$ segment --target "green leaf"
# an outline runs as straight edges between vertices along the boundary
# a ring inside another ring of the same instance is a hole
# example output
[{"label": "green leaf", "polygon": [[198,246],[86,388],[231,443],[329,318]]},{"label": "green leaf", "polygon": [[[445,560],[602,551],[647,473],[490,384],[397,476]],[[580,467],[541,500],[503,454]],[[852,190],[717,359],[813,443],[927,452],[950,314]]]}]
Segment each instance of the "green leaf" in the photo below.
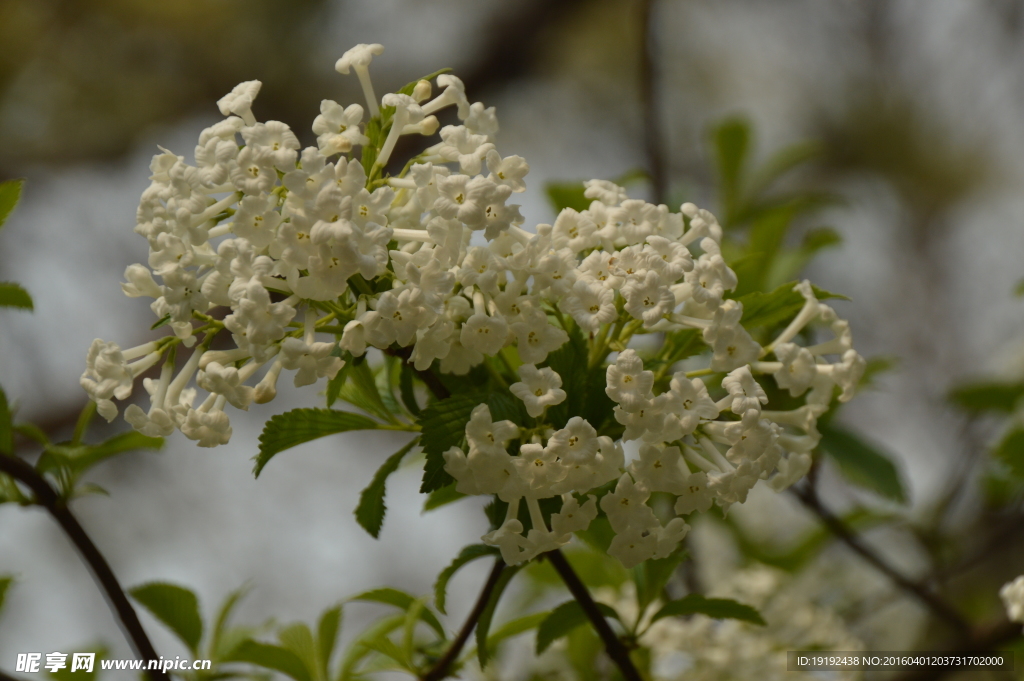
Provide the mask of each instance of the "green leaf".
[{"label": "green leaf", "polygon": [[789,205],[783,205],[762,213],[754,219],[749,232],[747,252],[759,254],[756,258],[744,259],[742,265],[736,264],[733,268],[740,281],[734,295],[741,296],[750,292],[764,290],[769,273],[776,261],[776,257],[780,250],[787,232],[793,221],[794,211]]},{"label": "green leaf", "polygon": [[496,651],[497,647],[502,641],[538,627],[545,619],[549,616],[550,612],[540,612],[521,617],[508,622],[500,627],[492,634],[487,638],[487,644],[489,655],[493,655]]},{"label": "green leaf", "polygon": [[668,602],[653,616],[651,623],[668,616],[682,616],[696,614],[702,614],[715,619],[734,619],[765,626],[766,622],[757,610],[752,607],[730,599],[707,598],[699,594],[690,594],[683,598]]},{"label": "green leaf", "polygon": [[228,657],[241,641],[231,633],[241,631],[237,628],[228,630],[228,622],[233,610],[243,597],[247,594],[249,587],[243,586],[229,593],[221,605],[214,622],[214,626],[208,648],[211,652],[213,657],[218,659]]},{"label": "green leaf", "polygon": [[13,577],[9,575],[0,577],[0,611],[2,611],[4,605],[6,594],[10,587],[14,581]]},{"label": "green leaf", "polygon": [[298,622],[281,629],[278,633],[278,638],[282,646],[301,660],[311,678],[318,678],[318,663],[316,645],[312,632],[306,624]]},{"label": "green leaf", "polygon": [[341,388],[339,396],[346,401],[386,422],[396,422],[392,411],[387,407],[382,399],[369,363],[364,361],[353,365],[347,374],[348,380]]},{"label": "green leaf", "polygon": [[680,547],[666,558],[657,560],[649,559],[638,565],[632,569],[634,581],[637,587],[637,596],[640,612],[644,611],[650,603],[659,598],[669,580],[688,555],[684,548]]},{"label": "green leaf", "polygon": [[0,307],[11,307],[30,310],[34,309],[33,302],[30,296],[26,290],[17,284],[6,282],[0,282]]},{"label": "green leaf", "polygon": [[489,656],[487,643],[490,626],[501,595],[509,583],[523,565],[518,566],[507,566],[502,572],[497,581],[489,599],[477,623],[475,630],[477,649],[477,656],[481,669],[485,669]]},{"label": "green leaf", "polygon": [[254,474],[257,478],[265,466],[277,453],[298,445],[327,435],[355,430],[369,430],[381,428],[379,423],[363,415],[334,410],[307,408],[299,408],[275,416],[267,421],[259,438],[260,446],[259,454],[255,459]]},{"label": "green leaf", "polygon": [[414,417],[419,417],[422,411],[417,401],[414,389],[413,380],[413,369],[403,362],[400,372],[399,381],[400,396],[405,407]]},{"label": "green leaf", "polygon": [[434,587],[435,606],[441,614],[446,614],[446,593],[447,585],[452,576],[463,566],[479,558],[490,555],[498,555],[498,550],[494,547],[481,544],[473,544],[463,548],[453,561],[439,574]]},{"label": "green leaf", "polygon": [[171,318],[171,314],[166,314],[158,320],[151,326],[151,330],[155,330],[164,326],[170,323]]},{"label": "green leaf", "polygon": [[588,210],[592,200],[585,197],[585,187],[582,181],[578,182],[550,182],[545,185],[545,191],[556,214],[566,208],[571,208],[577,211]]},{"label": "green leaf", "polygon": [[284,647],[249,639],[237,646],[225,662],[245,662],[283,673],[296,681],[313,681],[301,658],[291,651]]},{"label": "green leaf", "polygon": [[[788,321],[798,313],[805,303],[803,296],[793,289],[797,282],[788,282],[767,293],[757,291],[741,296],[736,300],[743,305],[742,325],[748,329],[765,326],[773,326]],[[818,301],[836,298],[849,300],[844,296],[811,286]]]},{"label": "green leaf", "polygon": [[458,446],[464,439],[465,428],[473,409],[482,401],[478,395],[467,395],[463,394],[450,397],[430,404],[423,411],[419,421],[421,428],[421,442],[426,458],[425,469],[420,492],[429,493],[453,483],[454,479],[444,470],[443,453],[452,447]]},{"label": "green leaf", "polygon": [[383,655],[395,661],[404,669],[411,670],[411,663],[407,655],[389,638],[382,636],[375,639],[365,641],[362,645]]},{"label": "green leaf", "polygon": [[76,473],[80,473],[105,460],[122,453],[141,449],[160,450],[165,442],[163,438],[146,436],[136,431],[127,431],[119,434],[99,444],[85,446],[80,454],[73,459],[71,463]]},{"label": "green leaf", "polygon": [[11,455],[13,451],[13,441],[12,418],[8,402],[5,394],[2,388],[0,388],[0,455]]},{"label": "green leaf", "polygon": [[456,484],[453,483],[431,492],[424,503],[423,510],[424,513],[464,498],[469,495],[461,493],[456,490]]},{"label": "green leaf", "polygon": [[[354,601],[375,602],[395,606],[406,612],[417,600],[410,595],[399,590],[391,588],[379,588],[362,593],[348,600]],[[432,611],[426,608],[422,608],[420,618],[434,629],[442,639],[447,638],[444,629]]]},{"label": "green leaf", "polygon": [[887,498],[900,503],[905,503],[906,498],[897,467],[889,456],[857,435],[833,424],[819,422],[819,429],[822,435],[819,446],[837,462],[844,476],[852,483],[875,492]]},{"label": "green leaf", "polygon": [[[536,654],[540,655],[555,641],[567,635],[576,628],[584,624],[588,623],[589,619],[577,601],[572,600],[563,603],[551,611],[538,627],[536,643]],[[608,605],[596,603],[604,616],[616,619],[620,619],[616,611]]]},{"label": "green leaf", "polygon": [[1007,433],[993,451],[993,456],[1006,464],[1013,475],[1019,478],[1024,478],[1024,427],[1017,426]]},{"label": "green leaf", "polygon": [[24,182],[24,180],[19,179],[17,180],[11,180],[0,183],[0,227],[2,227],[13,210],[19,201]]},{"label": "green leaf", "polygon": [[198,599],[192,591],[176,585],[160,582],[152,582],[129,589],[129,594],[162,622],[183,641],[194,655],[198,653],[198,646],[202,636],[203,624],[199,612]]},{"label": "green leaf", "polygon": [[338,398],[342,388],[346,383],[348,372],[352,369],[353,359],[350,353],[344,352],[341,357],[345,363],[333,378],[328,381],[326,392],[326,397],[327,407],[331,408]]},{"label": "green leaf", "polygon": [[981,382],[961,386],[953,390],[950,394],[950,400],[956,405],[969,412],[999,412],[1008,414],[1014,411],[1017,403],[1024,394],[1024,383]]},{"label": "green leaf", "polygon": [[718,173],[719,185],[727,226],[732,226],[730,218],[738,211],[742,197],[744,174],[750,143],[750,123],[743,118],[733,117],[720,122],[712,131],[712,142],[714,147],[716,167]]},{"label": "green leaf", "polygon": [[1024,278],[1017,283],[1014,289],[1015,295],[1019,297],[1024,295]]},{"label": "green leaf", "polygon": [[354,512],[358,523],[372,536],[376,539],[379,535],[386,511],[385,498],[387,477],[396,470],[406,454],[416,446],[419,438],[415,438],[388,458],[376,473],[371,482],[361,493],[359,503]]},{"label": "green leaf", "polygon": [[47,672],[48,676],[55,681],[91,681],[97,677],[99,671],[102,667],[99,661],[108,658],[108,649],[101,647],[82,650],[76,648],[75,653],[93,653],[95,656],[93,671],[87,671],[83,669],[79,669],[72,672],[73,657],[69,656],[65,667],[54,672]]},{"label": "green leaf", "polygon": [[752,174],[748,188],[749,195],[755,197],[765,191],[780,177],[799,166],[821,156],[823,149],[819,142],[805,142],[788,146],[775,153]]},{"label": "green leaf", "polygon": [[318,622],[317,633],[317,648],[320,671],[324,679],[329,678],[329,666],[341,627],[342,607],[340,604],[325,611]]},{"label": "green leaf", "polygon": [[359,634],[355,641],[351,643],[342,657],[338,679],[342,681],[363,678],[357,673],[353,673],[355,668],[371,649],[367,647],[366,642],[375,640],[388,634],[404,624],[405,616],[397,614],[377,620]]}]

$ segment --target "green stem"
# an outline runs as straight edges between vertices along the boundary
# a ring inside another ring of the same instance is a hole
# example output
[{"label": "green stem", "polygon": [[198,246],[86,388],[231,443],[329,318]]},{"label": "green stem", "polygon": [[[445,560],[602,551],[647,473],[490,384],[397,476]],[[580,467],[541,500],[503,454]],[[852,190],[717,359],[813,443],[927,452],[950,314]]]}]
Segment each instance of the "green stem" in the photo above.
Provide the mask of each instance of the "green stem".
[{"label": "green stem", "polygon": [[76,446],[80,444],[91,421],[96,412],[96,403],[90,399],[83,408],[77,420],[71,442],[72,446]]}]

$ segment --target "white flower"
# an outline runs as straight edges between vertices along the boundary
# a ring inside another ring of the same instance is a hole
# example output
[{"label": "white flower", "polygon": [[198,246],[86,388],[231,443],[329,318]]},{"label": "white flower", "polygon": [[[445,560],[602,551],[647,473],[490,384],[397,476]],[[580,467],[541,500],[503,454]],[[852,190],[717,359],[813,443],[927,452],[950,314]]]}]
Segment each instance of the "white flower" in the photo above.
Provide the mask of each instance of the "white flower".
[{"label": "white flower", "polygon": [[477,135],[492,136],[496,134],[499,128],[496,113],[495,107],[486,108],[481,102],[475,102],[470,107],[469,115],[464,118],[464,124],[471,134]]},{"label": "white flower", "polygon": [[560,376],[550,368],[537,369],[534,364],[523,364],[518,370],[521,381],[511,385],[509,389],[517,397],[524,402],[528,414],[533,417],[539,417],[547,407],[562,403],[566,398],[566,392],[561,390],[562,382]]},{"label": "white flower", "polygon": [[752,338],[740,322],[743,313],[742,304],[731,299],[721,304],[715,311],[711,324],[703,332],[703,340],[713,347],[713,356],[710,368],[717,371],[730,371],[756,360],[760,354],[761,348]]},{"label": "white flower", "polygon": [[588,198],[597,200],[609,207],[617,205],[628,198],[626,190],[612,182],[604,180],[593,179],[585,182],[585,188],[584,195]]},{"label": "white flower", "polygon": [[461,344],[465,347],[489,356],[496,355],[506,343],[509,331],[508,326],[503,318],[496,316],[489,316],[482,313],[478,313],[471,316],[462,326],[460,337]]},{"label": "white flower", "polygon": [[182,433],[187,437],[196,441],[199,447],[212,447],[225,444],[229,441],[232,433],[229,417],[222,409],[214,409],[205,411],[199,410],[189,410],[181,429]]},{"label": "white flower", "polygon": [[692,433],[702,419],[714,419],[718,417],[719,410],[714,401],[709,397],[706,387],[700,378],[688,379],[683,372],[677,372],[673,377],[670,383],[670,389],[666,394],[664,410],[678,418],[678,423],[683,435]]},{"label": "white flower", "polygon": [[438,146],[437,153],[447,161],[458,161],[462,172],[468,175],[480,174],[482,162],[488,153],[494,146],[485,135],[474,135],[464,126],[446,126],[439,131],[442,141]]},{"label": "white flower", "polygon": [[621,532],[617,532],[608,549],[608,554],[616,558],[628,569],[633,567],[652,557],[658,550],[658,536],[647,529],[642,527],[628,527]]},{"label": "white flower", "polygon": [[482,541],[486,544],[499,547],[504,562],[509,565],[516,565],[526,559],[522,556],[527,543],[522,534],[524,528],[519,520],[511,519],[505,521],[498,529],[481,537]]},{"label": "white flower", "polygon": [[597,226],[586,212],[580,213],[571,208],[563,208],[557,217],[551,231],[552,247],[556,249],[567,247],[574,252],[592,248],[597,245],[598,241],[596,234]]},{"label": "white flower", "polygon": [[681,488],[676,494],[678,495],[673,509],[677,515],[686,515],[694,511],[705,512],[711,507],[714,497],[708,486],[707,475],[703,472],[689,473],[682,482]]},{"label": "white flower", "polygon": [[87,366],[80,379],[80,384],[97,404],[100,414],[110,422],[117,414],[117,410],[111,401],[112,396],[118,399],[125,399],[131,395],[134,377],[117,343],[95,339],[90,346],[86,360]]},{"label": "white flower", "polygon": [[613,322],[619,315],[614,303],[614,291],[602,285],[599,281],[581,278],[575,282],[570,293],[561,301],[559,305],[563,311],[571,315],[581,329],[595,335],[602,325]]},{"label": "white flower", "polygon": [[681,454],[679,447],[666,447],[651,445],[642,445],[639,451],[639,458],[633,461],[629,470],[633,477],[647,489],[653,492],[667,492],[680,495],[683,491],[683,486],[688,477],[688,471],[684,471]]},{"label": "white flower", "polygon": [[507,442],[519,435],[519,428],[513,423],[507,420],[494,422],[487,404],[481,404],[474,408],[466,428],[466,437],[472,447],[483,451],[498,452],[504,453],[504,447]]},{"label": "white flower", "polygon": [[379,44],[358,44],[345,52],[335,65],[335,69],[340,73],[346,76],[354,67],[372,116],[378,116],[380,112],[369,75],[368,67],[374,56],[382,54],[384,47]]},{"label": "white flower", "polygon": [[253,150],[256,158],[282,171],[294,170],[300,145],[298,139],[286,124],[278,121],[267,121],[242,130],[242,135],[246,142],[247,148]]},{"label": "white flower", "polygon": [[554,535],[567,535],[587,529],[592,521],[597,517],[597,498],[592,495],[588,496],[586,502],[581,506],[576,498],[568,494],[564,494],[562,506],[559,512],[551,516],[551,525]]},{"label": "white flower", "polygon": [[227,401],[238,409],[247,410],[254,397],[254,388],[243,384],[244,378],[238,369],[233,366],[223,366],[216,362],[209,362],[198,375],[197,380],[198,385],[205,390],[225,397]]},{"label": "white flower", "polygon": [[1024,622],[1024,576],[1020,576],[1011,582],[1004,585],[1000,590],[999,594],[1003,602],[1010,620],[1016,622]]},{"label": "white flower", "polygon": [[693,297],[695,301],[712,309],[721,304],[725,291],[734,289],[737,285],[738,280],[734,272],[726,264],[721,254],[719,245],[714,239],[706,238],[701,241],[701,247],[704,251],[690,271],[685,274],[685,281],[691,284]]},{"label": "white flower", "polygon": [[344,108],[336,102],[324,99],[321,103],[320,109],[321,113],[314,121],[312,131],[318,135],[317,142],[320,152],[327,156],[349,152],[354,145],[365,145],[369,143],[369,139],[361,132],[360,125],[363,115],[363,108],[358,104],[352,104]]},{"label": "white flower", "polygon": [[774,346],[773,351],[782,366],[773,374],[779,388],[788,389],[791,395],[795,397],[800,395],[808,389],[818,374],[816,361],[812,353],[807,349],[791,343],[779,343]]},{"label": "white flower", "polygon": [[529,166],[522,157],[515,155],[502,158],[496,150],[490,149],[485,156],[487,166],[490,173],[487,178],[497,184],[510,187],[513,192],[523,192],[527,188],[523,179],[529,170]]},{"label": "white flower", "polygon": [[606,393],[612,400],[616,402],[626,411],[636,411],[647,405],[651,397],[651,390],[653,386],[654,376],[652,372],[643,370],[643,362],[633,349],[627,349],[619,354],[614,364],[609,365],[606,372]]},{"label": "white flower", "polygon": [[547,449],[563,460],[569,465],[587,465],[592,464],[599,448],[599,443],[596,431],[591,424],[581,417],[575,416],[568,420],[565,427],[553,433],[548,441]]},{"label": "white flower", "polygon": [[809,472],[812,464],[812,456],[808,453],[799,453],[793,452],[779,460],[776,465],[779,472],[768,481],[771,488],[777,492],[781,492],[799,480]]},{"label": "white flower", "polygon": [[543,362],[547,357],[549,353],[562,346],[568,339],[568,334],[563,330],[551,324],[546,314],[539,310],[534,309],[524,315],[524,320],[511,324],[511,332],[515,335],[517,342],[517,348],[521,359],[525,362],[532,364]]},{"label": "white flower", "polygon": [[342,367],[344,363],[340,358],[331,356],[334,347],[332,343],[321,342],[308,344],[299,338],[287,337],[281,345],[281,362],[283,367],[288,370],[298,370],[294,379],[295,388],[313,384],[320,378],[324,377],[333,378]]},{"label": "white flower", "polygon": [[424,113],[432,114],[445,107],[453,104],[457,106],[457,114],[460,119],[466,119],[470,114],[470,104],[466,96],[463,82],[458,78],[450,74],[441,74],[436,79],[438,86],[444,88],[440,95],[430,102],[423,105]]},{"label": "white flower", "polygon": [[761,409],[761,404],[767,404],[768,398],[764,391],[754,378],[749,367],[745,365],[732,371],[723,378],[722,385],[729,393],[728,403],[732,412],[739,415],[745,415],[748,410],[753,410],[759,413]]},{"label": "white flower", "polygon": [[672,312],[675,305],[675,297],[667,286],[663,285],[661,278],[656,271],[649,270],[642,279],[630,279],[623,287],[622,292],[626,300],[625,308],[635,319],[642,320],[648,328]]},{"label": "white flower", "polygon": [[217,103],[220,112],[226,116],[233,114],[240,116],[247,126],[255,125],[256,121],[251,112],[252,105],[262,85],[260,81],[254,80],[241,83],[234,88],[231,92],[220,99]]}]

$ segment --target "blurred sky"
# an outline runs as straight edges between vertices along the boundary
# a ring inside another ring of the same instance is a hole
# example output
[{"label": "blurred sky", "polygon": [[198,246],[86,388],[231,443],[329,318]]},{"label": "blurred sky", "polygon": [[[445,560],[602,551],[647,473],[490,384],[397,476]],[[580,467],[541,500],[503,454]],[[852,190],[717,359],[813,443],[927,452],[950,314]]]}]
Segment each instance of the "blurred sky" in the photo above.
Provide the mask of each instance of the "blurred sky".
[{"label": "blurred sky", "polygon": [[[0,0],[0,179],[27,177],[25,200],[0,234],[0,279],[22,282],[36,300],[34,315],[0,310],[0,382],[30,420],[60,421],[84,403],[78,383],[88,345],[96,336],[128,346],[152,336],[149,307],[120,293],[123,268],[146,257],[146,241],[133,233],[135,209],[158,144],[191,158],[198,132],[218,118],[215,100],[242,79],[265,81],[255,108],[258,118],[285,120],[307,143],[320,98],[359,102],[356,82],[333,72],[334,59],[356,42],[381,42],[387,51],[371,65],[379,93],[447,65],[466,78],[471,97],[498,106],[500,152],[525,156],[531,167],[522,207],[528,226],[554,218],[541,189],[547,180],[611,178],[646,164],[638,86],[639,4],[630,0],[502,3],[495,0],[253,1]],[[663,144],[671,170],[670,195],[716,208],[706,139],[707,127],[725,115],[743,114],[754,123],[760,157],[796,140],[820,139],[826,160],[794,181],[839,192],[849,203],[822,216],[846,241],[814,263],[808,274],[818,285],[853,298],[835,307],[850,319],[861,354],[897,356],[900,367],[844,410],[843,419],[899,457],[917,509],[942,486],[952,460],[984,442],[969,438],[941,399],[952,384],[969,376],[1024,373],[1021,303],[1011,295],[1023,268],[1024,77],[1022,3],[1017,0],[834,1],[660,0],[655,3],[654,42]],[[389,514],[379,543],[358,529],[350,510],[381,459],[403,443],[400,437],[346,434],[290,450],[253,481],[250,461],[263,420],[295,406],[319,406],[323,398],[306,388],[232,416],[235,434],[230,446],[202,451],[176,433],[160,454],[134,454],[106,463],[94,475],[113,495],[78,501],[78,513],[126,586],[159,578],[196,588],[207,614],[231,590],[249,579],[255,588],[239,612],[242,619],[312,620],[322,609],[356,590],[386,584],[426,593],[439,568],[486,529],[468,502],[421,517],[416,471],[401,470],[388,487]],[[12,668],[16,651],[72,651],[102,640],[121,658],[129,651],[72,548],[42,511],[0,506],[0,572],[19,575],[0,620],[0,668]],[[454,581],[453,622],[460,622],[483,569],[472,565]],[[160,651],[182,652],[158,626],[145,619]]]}]

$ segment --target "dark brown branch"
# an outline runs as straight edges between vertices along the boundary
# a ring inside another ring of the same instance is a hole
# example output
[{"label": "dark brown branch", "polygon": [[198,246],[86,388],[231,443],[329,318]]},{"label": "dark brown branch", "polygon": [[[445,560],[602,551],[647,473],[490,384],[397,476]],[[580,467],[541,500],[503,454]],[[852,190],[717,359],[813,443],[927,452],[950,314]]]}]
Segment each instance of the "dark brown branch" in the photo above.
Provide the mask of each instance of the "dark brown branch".
[{"label": "dark brown branch", "polygon": [[653,203],[660,204],[666,202],[667,186],[666,163],[664,152],[665,146],[662,140],[657,95],[657,72],[655,62],[655,55],[657,48],[654,38],[655,27],[653,21],[655,0],[642,0],[640,7],[641,14],[640,21],[641,40],[640,45],[640,90],[643,118],[644,145],[651,182]]},{"label": "dark brown branch", "polygon": [[422,681],[439,681],[447,677],[449,669],[456,660],[487,606],[506,565],[502,559],[498,557],[475,604],[461,630],[444,655],[425,675],[421,677]]},{"label": "dark brown branch", "polygon": [[7,674],[0,669],[0,681],[21,681],[21,680]]},{"label": "dark brown branch", "polygon": [[634,665],[625,646],[612,630],[587,589],[560,551],[556,550],[544,554],[558,573],[591,622],[605,646],[607,653],[619,669],[626,681],[642,681],[640,674]]},{"label": "dark brown branch", "polygon": [[[35,495],[37,504],[45,508],[58,523],[79,551],[81,556],[91,569],[94,577],[105,594],[109,604],[120,622],[123,631],[139,657],[146,661],[160,659],[143,628],[134,609],[108,563],[67,506],[50,484],[30,465],[21,459],[11,456],[0,455],[0,471],[25,484]],[[170,681],[166,673],[159,669],[146,671],[152,681]]]},{"label": "dark brown branch", "polygon": [[807,486],[802,489],[792,488],[793,494],[810,510],[816,515],[829,531],[856,553],[904,590],[913,595],[938,617],[962,633],[971,632],[971,625],[961,614],[937,595],[922,585],[906,577],[865,544],[851,528],[822,504],[813,487]]}]

